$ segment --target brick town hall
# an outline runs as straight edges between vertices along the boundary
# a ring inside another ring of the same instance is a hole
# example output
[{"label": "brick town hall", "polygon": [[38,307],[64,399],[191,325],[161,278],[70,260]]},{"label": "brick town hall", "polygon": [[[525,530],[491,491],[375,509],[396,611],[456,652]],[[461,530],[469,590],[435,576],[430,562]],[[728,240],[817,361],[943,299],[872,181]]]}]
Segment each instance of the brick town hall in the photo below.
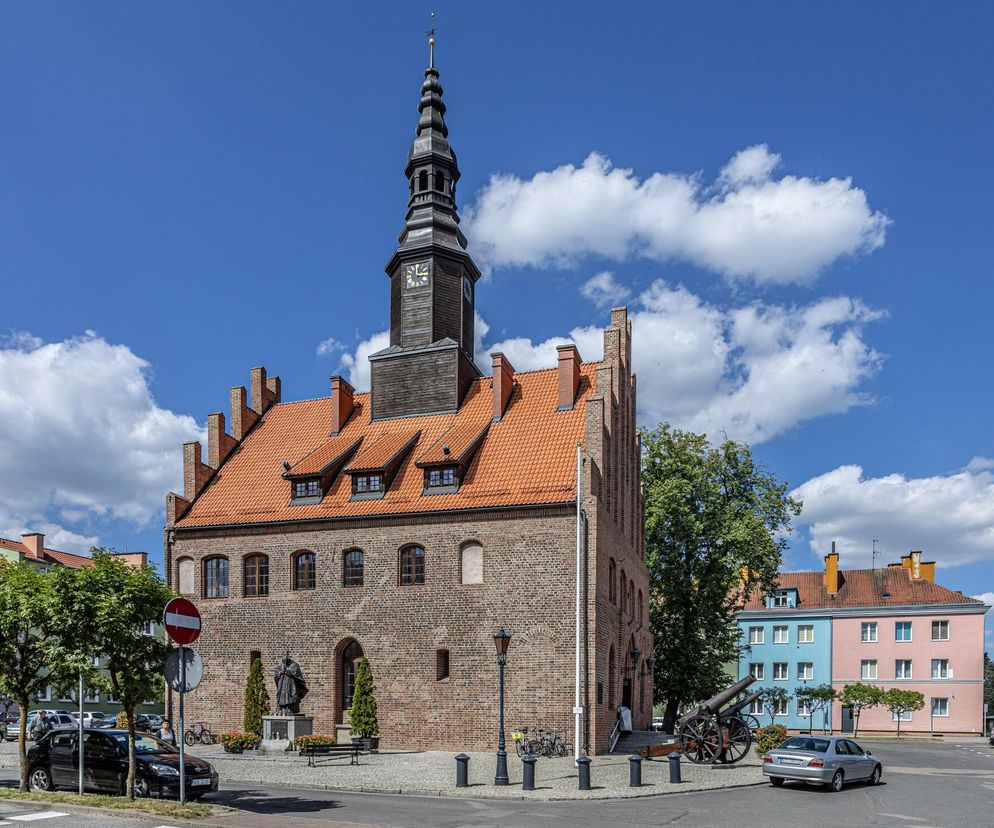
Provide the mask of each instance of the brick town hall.
[{"label": "brick town hall", "polygon": [[[573,743],[578,553],[580,561],[580,694],[584,715],[582,750],[605,752],[621,704],[632,708],[635,728],[647,728],[651,715],[650,637],[634,377],[631,371],[631,326],[625,309],[614,309],[604,335],[603,362],[584,363],[574,345],[559,347],[557,366],[519,374],[504,354],[492,354],[492,379],[474,365],[474,310],[479,270],[468,253],[456,209],[457,160],[449,143],[438,71],[432,66],[424,72],[416,134],[405,169],[410,195],[401,241],[385,268],[390,280],[390,347],[371,356],[371,390],[358,394],[343,377],[332,377],[329,397],[283,403],[279,379],[255,367],[249,386],[231,389],[229,423],[221,413],[209,415],[206,463],[199,442],[183,446],[184,494],[168,494],[165,557],[171,585],[198,602],[205,628],[197,647],[206,663],[204,681],[186,700],[188,721],[206,721],[214,731],[241,730],[244,687],[251,658],[261,656],[268,676],[288,647],[311,690],[301,705],[318,734],[332,734],[347,717],[358,660],[366,656],[373,672],[384,749],[492,750],[497,738],[497,672],[493,634],[503,627],[513,635],[508,654],[506,716],[508,726],[563,727]],[[581,460],[578,520],[578,443]]]}]

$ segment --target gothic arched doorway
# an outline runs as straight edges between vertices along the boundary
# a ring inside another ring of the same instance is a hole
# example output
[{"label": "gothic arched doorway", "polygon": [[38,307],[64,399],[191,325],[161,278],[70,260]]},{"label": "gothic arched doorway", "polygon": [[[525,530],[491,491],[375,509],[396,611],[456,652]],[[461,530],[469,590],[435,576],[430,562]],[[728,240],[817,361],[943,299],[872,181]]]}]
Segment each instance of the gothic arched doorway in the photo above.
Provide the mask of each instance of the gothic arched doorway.
[{"label": "gothic arched doorway", "polygon": [[634,661],[633,657],[634,643],[633,637],[625,654],[623,673],[622,698],[621,705],[633,711],[633,692],[634,676],[638,666]]},{"label": "gothic arched doorway", "polygon": [[340,661],[340,674],[341,678],[340,695],[343,722],[347,722],[348,713],[351,706],[352,698],[359,661],[363,658],[363,650],[357,641],[353,640],[342,650]]}]

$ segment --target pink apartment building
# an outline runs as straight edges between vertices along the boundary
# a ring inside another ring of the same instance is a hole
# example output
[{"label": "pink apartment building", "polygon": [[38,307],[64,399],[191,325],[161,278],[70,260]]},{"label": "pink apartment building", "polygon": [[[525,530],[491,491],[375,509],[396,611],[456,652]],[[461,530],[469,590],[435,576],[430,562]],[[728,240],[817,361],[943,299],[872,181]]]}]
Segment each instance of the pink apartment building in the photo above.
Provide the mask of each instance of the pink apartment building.
[{"label": "pink apartment building", "polygon": [[[934,583],[935,562],[922,562],[920,552],[912,552],[885,569],[839,571],[840,592],[847,592],[845,606],[836,605],[832,614],[832,684],[838,690],[857,681],[888,689],[895,687],[921,692],[925,698],[925,709],[906,714],[900,724],[901,733],[983,733],[983,691],[984,615],[989,607],[978,601]],[[859,723],[860,732],[894,732],[898,726],[890,710],[878,707],[862,711]],[[852,711],[836,703],[833,707],[833,727],[843,731],[851,730]]]}]

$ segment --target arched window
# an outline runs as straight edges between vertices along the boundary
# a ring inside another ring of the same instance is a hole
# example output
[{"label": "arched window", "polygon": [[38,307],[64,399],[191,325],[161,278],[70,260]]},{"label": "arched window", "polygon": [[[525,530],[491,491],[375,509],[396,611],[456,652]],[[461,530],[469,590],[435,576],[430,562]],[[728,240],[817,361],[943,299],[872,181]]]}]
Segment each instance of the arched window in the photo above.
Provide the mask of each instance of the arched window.
[{"label": "arched window", "polygon": [[360,645],[354,639],[343,651],[341,660],[342,670],[342,707],[347,710],[351,707],[358,665],[364,654]]},{"label": "arched window", "polygon": [[644,602],[642,590],[640,589],[638,592],[638,622],[639,626],[644,625]]},{"label": "arched window", "polygon": [[437,170],[434,175],[434,189],[439,192],[444,192],[444,177],[442,173]]},{"label": "arched window", "polygon": [[613,604],[617,602],[616,583],[617,577],[615,560],[610,557],[608,568],[608,585],[609,601]]},{"label": "arched window", "polygon": [[634,581],[629,581],[627,601],[628,603],[628,612],[633,619],[635,615],[634,594]]},{"label": "arched window", "polygon": [[428,189],[428,174],[427,170],[421,170],[418,177],[418,191],[422,192]]},{"label": "arched window", "polygon": [[360,549],[353,549],[346,552],[343,558],[343,586],[348,587],[354,587],[363,586],[364,580],[364,552]]},{"label": "arched window", "polygon": [[461,583],[466,584],[478,584],[483,583],[483,546],[476,542],[468,542],[461,547]]},{"label": "arched window", "polygon": [[415,545],[406,547],[400,551],[400,585],[424,584],[425,580],[424,561],[424,548]]},{"label": "arched window", "polygon": [[622,568],[620,578],[620,585],[619,589],[620,597],[620,610],[622,615],[624,615],[626,608],[626,575],[624,570]]},{"label": "arched window", "polygon": [[269,561],[268,556],[261,554],[254,554],[244,558],[244,597],[264,597],[269,595]]},{"label": "arched window", "polygon": [[613,709],[615,705],[614,689],[615,659],[613,644],[609,649],[607,682],[608,686],[608,706]]},{"label": "arched window", "polygon": [[306,550],[295,553],[293,560],[293,589],[298,590],[312,590],[316,588],[316,554]]},{"label": "arched window", "polygon": [[221,556],[215,556],[204,559],[203,568],[203,594],[205,598],[229,598],[229,576],[228,559]]},{"label": "arched window", "polygon": [[195,579],[194,560],[188,557],[184,557],[177,560],[177,570],[178,590],[181,595],[193,595],[195,591]]}]

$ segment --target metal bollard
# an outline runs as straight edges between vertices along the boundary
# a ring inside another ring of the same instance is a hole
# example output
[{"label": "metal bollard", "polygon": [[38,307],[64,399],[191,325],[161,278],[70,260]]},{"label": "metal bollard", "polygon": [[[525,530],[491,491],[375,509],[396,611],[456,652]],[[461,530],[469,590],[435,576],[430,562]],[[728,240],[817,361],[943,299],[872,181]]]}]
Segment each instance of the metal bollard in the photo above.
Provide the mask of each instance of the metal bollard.
[{"label": "metal bollard", "polygon": [[470,757],[463,752],[455,757],[456,763],[456,786],[461,788],[468,787],[468,764]]},{"label": "metal bollard", "polygon": [[641,769],[642,757],[636,754],[634,754],[629,756],[630,770],[630,787],[641,787],[642,783],[642,774]]},{"label": "metal bollard", "polygon": [[533,756],[526,756],[522,758],[523,768],[523,775],[522,790],[527,791],[535,791],[535,765],[538,757]]},{"label": "metal bollard", "polygon": [[591,758],[583,754],[576,760],[578,764],[579,790],[591,790],[590,775],[590,770]]},{"label": "metal bollard", "polygon": [[669,771],[669,779],[670,783],[679,783],[682,781],[681,776],[681,755],[679,751],[676,751],[668,755]]}]

